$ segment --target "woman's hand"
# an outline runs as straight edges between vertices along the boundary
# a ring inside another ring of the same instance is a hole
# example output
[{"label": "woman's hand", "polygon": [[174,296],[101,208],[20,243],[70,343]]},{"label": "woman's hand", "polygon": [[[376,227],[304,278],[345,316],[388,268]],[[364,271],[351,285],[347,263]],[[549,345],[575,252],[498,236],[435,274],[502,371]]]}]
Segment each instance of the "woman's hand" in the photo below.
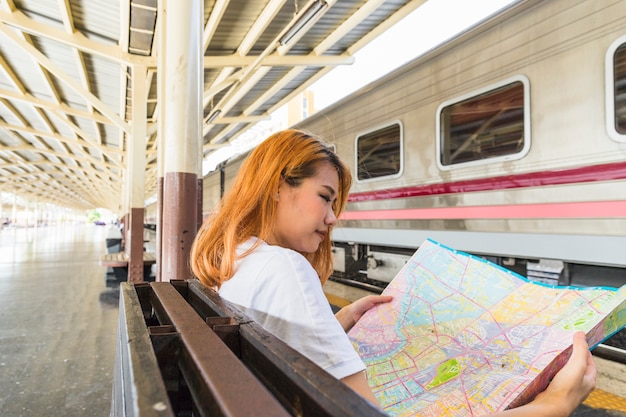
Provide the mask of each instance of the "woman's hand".
[{"label": "woman's hand", "polygon": [[350,304],[344,307],[335,314],[335,316],[342,326],[345,331],[349,331],[352,327],[360,318],[364,313],[374,306],[382,303],[386,303],[392,300],[393,296],[373,295],[369,295],[357,300]]},{"label": "woman's hand", "polygon": [[561,417],[569,416],[587,397],[595,387],[597,371],[583,332],[577,332],[574,336],[572,353],[567,363],[554,377],[546,389],[535,398],[532,402],[520,407],[496,414],[508,417],[523,416],[542,417],[540,416]]},{"label": "woman's hand", "polygon": [[573,348],[571,356],[566,364],[554,377],[544,392],[537,397],[537,401],[546,401],[552,403],[559,401],[569,405],[570,410],[567,415],[574,411],[577,406],[585,400],[595,387],[597,370],[583,332],[578,332],[574,335]]}]

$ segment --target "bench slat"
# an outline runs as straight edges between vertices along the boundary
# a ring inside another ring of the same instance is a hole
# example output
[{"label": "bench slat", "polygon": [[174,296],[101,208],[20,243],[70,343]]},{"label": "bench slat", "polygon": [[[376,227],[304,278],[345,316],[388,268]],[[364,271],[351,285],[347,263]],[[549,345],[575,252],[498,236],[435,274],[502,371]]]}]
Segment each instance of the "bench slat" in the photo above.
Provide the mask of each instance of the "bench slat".
[{"label": "bench slat", "polygon": [[134,286],[124,282],[120,287],[120,297],[118,335],[115,362],[115,372],[110,413],[111,417],[174,417],[175,413],[171,405],[161,374],[144,319],[143,310]]},{"label": "bench slat", "polygon": [[160,324],[172,324],[180,335],[182,350],[179,360],[179,365],[189,387],[193,398],[200,399],[196,404],[202,416],[263,417],[269,416],[288,417],[288,413],[261,383],[254,376],[197,314],[176,289],[168,282],[155,282],[150,284],[153,291],[151,298],[153,308]]}]

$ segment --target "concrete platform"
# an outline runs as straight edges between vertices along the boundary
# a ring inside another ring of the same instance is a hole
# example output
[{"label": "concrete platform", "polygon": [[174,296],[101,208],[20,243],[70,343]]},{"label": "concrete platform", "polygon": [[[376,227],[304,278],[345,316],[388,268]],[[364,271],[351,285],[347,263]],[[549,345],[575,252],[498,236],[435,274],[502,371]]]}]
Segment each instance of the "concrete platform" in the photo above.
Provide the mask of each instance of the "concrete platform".
[{"label": "concrete platform", "polygon": [[106,252],[105,239],[107,226],[85,224],[27,228],[4,228],[0,233],[0,417],[108,416],[110,407],[118,310],[118,290],[106,288],[106,268],[99,264],[100,257]]}]

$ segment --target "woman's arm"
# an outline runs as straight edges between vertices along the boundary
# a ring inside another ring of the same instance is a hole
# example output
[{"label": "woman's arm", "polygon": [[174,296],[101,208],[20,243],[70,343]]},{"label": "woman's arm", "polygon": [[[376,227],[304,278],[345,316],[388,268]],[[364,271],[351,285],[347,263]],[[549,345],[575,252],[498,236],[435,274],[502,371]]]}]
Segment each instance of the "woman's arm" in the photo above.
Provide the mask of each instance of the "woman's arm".
[{"label": "woman's arm", "polygon": [[[348,332],[365,312],[377,304],[385,303],[391,301],[393,297],[389,296],[371,295],[362,298],[344,307],[334,315],[341,325],[344,331]],[[342,381],[356,392],[378,407],[381,405],[376,398],[368,384],[365,372],[363,371],[348,376],[341,379]]]},{"label": "woman's arm", "polygon": [[380,404],[376,398],[368,384],[365,373],[366,372],[362,371],[348,376],[341,379],[342,383],[343,382],[356,392],[375,405],[380,408]]},{"label": "woman's arm", "polygon": [[349,331],[363,314],[368,310],[378,304],[385,303],[391,301],[394,297],[379,295],[369,295],[357,300],[354,302],[344,307],[335,314],[335,316],[345,331]]}]

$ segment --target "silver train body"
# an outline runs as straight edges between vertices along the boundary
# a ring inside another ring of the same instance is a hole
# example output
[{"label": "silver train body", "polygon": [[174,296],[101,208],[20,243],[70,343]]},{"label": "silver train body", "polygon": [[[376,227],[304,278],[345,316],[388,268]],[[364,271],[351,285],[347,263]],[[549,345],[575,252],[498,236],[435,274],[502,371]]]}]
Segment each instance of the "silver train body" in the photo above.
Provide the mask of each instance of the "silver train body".
[{"label": "silver train body", "polygon": [[[533,279],[554,284],[619,286],[626,283],[626,1],[521,1],[296,125],[324,137],[350,166],[355,179],[347,208],[334,232],[336,276],[383,284],[392,278],[426,237],[463,251],[482,256]],[[243,158],[238,158],[205,177],[203,210],[210,211],[234,177]],[[428,32],[418,29],[415,36],[426,36]]]}]

